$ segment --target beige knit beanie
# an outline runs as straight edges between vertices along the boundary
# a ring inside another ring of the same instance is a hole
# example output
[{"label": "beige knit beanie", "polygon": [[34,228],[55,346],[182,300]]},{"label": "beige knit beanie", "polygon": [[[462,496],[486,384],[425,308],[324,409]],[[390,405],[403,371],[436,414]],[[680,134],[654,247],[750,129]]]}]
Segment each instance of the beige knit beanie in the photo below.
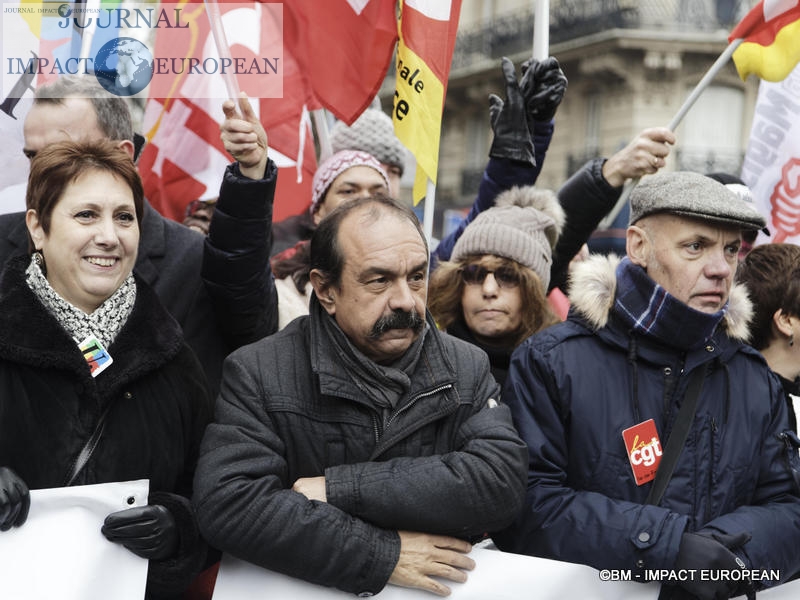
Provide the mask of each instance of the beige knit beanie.
[{"label": "beige knit beanie", "polygon": [[454,246],[451,259],[457,261],[469,256],[490,254],[511,259],[531,269],[538,275],[546,290],[549,286],[552,253],[565,220],[565,215],[554,192],[528,186],[513,188],[499,195],[495,202],[495,206],[481,213],[470,223]]}]

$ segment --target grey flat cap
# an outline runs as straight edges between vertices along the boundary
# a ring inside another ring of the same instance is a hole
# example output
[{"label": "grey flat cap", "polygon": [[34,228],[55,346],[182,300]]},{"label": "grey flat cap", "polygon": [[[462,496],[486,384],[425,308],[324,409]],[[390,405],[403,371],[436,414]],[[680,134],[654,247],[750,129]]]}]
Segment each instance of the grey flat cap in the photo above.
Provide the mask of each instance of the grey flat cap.
[{"label": "grey flat cap", "polygon": [[632,190],[630,200],[630,224],[636,223],[639,219],[652,214],[667,213],[730,225],[745,230],[757,230],[766,227],[765,218],[750,205],[742,200],[724,185],[702,174],[691,172],[667,172],[646,177]]}]

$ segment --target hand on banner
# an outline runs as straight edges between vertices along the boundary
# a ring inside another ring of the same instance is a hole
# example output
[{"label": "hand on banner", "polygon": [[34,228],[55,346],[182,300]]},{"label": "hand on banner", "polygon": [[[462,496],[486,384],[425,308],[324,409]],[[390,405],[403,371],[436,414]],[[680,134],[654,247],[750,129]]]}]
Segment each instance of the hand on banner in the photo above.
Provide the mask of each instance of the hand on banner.
[{"label": "hand on banner", "polygon": [[[689,570],[736,571],[747,568],[744,562],[734,554],[733,550],[740,548],[752,537],[747,533],[732,535],[715,532],[702,531],[694,533],[683,533],[674,567],[675,571]],[[724,578],[707,580],[697,577],[676,583],[694,595],[705,600],[734,597],[746,591],[746,582],[736,578]]]},{"label": "hand on banner", "polygon": [[531,129],[534,121],[550,121],[554,116],[562,100],[568,85],[568,81],[557,60],[551,56],[541,61],[531,58],[521,64],[522,76],[520,83],[520,89],[525,100],[527,114]]},{"label": "hand on banner", "polygon": [[161,505],[147,505],[128,509],[112,513],[107,516],[101,530],[103,534],[109,541],[121,544],[136,555],[146,559],[161,560],[172,557],[177,551],[179,540],[177,524],[171,512],[165,507]]},{"label": "hand on banner", "polygon": [[294,491],[302,494],[310,500],[317,500],[323,502],[327,502],[325,478],[324,476],[319,476],[317,477],[308,477],[300,478],[293,484],[292,489]]},{"label": "hand on banner", "polygon": [[30,504],[29,489],[23,480],[12,470],[6,467],[0,467],[0,531],[7,531],[12,527],[19,527],[27,520]]},{"label": "hand on banner", "polygon": [[460,583],[467,581],[467,574],[463,571],[475,569],[475,562],[467,555],[472,547],[468,542],[452,537],[404,531],[399,531],[401,546],[399,560],[388,582],[403,587],[423,589],[441,596],[449,595],[451,589],[430,577],[434,576]]},{"label": "hand on banner", "polygon": [[495,158],[510,159],[536,166],[533,145],[527,123],[525,102],[516,77],[516,70],[512,62],[504,56],[502,62],[502,69],[506,85],[506,98],[505,102],[493,93],[489,95],[490,110],[490,121],[494,136],[489,155]]},{"label": "hand on banner", "polygon": [[640,178],[645,175],[655,173],[666,164],[666,158],[669,154],[671,145],[676,144],[676,138],[673,132],[664,127],[644,129],[639,135],[624,148],[610,157],[603,165],[602,170],[603,176],[612,187],[621,187],[629,179]]},{"label": "hand on banner", "polygon": [[227,151],[238,161],[242,175],[251,179],[259,180],[263,178],[266,170],[268,143],[267,135],[260,121],[253,110],[249,100],[243,92],[238,100],[241,113],[237,111],[235,103],[230,100],[225,101],[222,106],[225,118],[221,126],[221,139]]}]

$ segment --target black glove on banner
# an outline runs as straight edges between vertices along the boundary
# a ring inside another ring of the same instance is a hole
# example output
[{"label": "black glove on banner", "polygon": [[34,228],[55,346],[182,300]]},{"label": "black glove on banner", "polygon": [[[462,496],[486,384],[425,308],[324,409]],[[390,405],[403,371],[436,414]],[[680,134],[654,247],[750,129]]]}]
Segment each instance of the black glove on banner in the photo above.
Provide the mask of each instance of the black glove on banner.
[{"label": "black glove on banner", "polygon": [[490,109],[490,121],[494,136],[489,155],[495,158],[510,159],[536,166],[534,155],[533,145],[527,123],[525,111],[525,103],[516,78],[516,71],[512,62],[504,56],[502,62],[503,73],[506,84],[506,102],[494,94],[489,95]]},{"label": "black glove on banner", "polygon": [[521,67],[523,75],[519,87],[525,101],[527,115],[531,128],[533,121],[550,121],[554,116],[564,96],[568,83],[567,79],[557,60],[553,57],[549,57],[541,61],[530,59],[524,62]]},{"label": "black glove on banner", "polygon": [[[692,570],[729,571],[745,569],[747,565],[731,551],[743,546],[752,536],[747,533],[729,535],[716,532],[700,532],[696,533],[683,533],[674,570]],[[690,580],[673,582],[702,600],[724,600],[743,593],[748,589],[747,583],[742,581],[710,581],[701,580],[699,575]]]},{"label": "black glove on banner", "polygon": [[30,504],[29,489],[23,480],[12,470],[6,467],[0,467],[0,531],[7,531],[12,527],[18,527],[25,523],[28,515]]},{"label": "black glove on banner", "polygon": [[146,559],[161,560],[172,557],[178,549],[179,536],[175,519],[168,509],[161,505],[151,505],[128,509],[113,513],[107,516],[101,529],[104,536],[112,542],[121,544],[136,555]]}]

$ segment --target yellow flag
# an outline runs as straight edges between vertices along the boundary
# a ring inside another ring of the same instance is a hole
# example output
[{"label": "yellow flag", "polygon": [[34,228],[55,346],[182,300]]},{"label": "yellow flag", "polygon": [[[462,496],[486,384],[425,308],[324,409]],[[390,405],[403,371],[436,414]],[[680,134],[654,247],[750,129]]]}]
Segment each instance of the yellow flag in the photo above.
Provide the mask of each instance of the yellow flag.
[{"label": "yellow flag", "polygon": [[427,178],[436,183],[442,115],[451,60],[456,36],[461,0],[402,0],[398,30],[400,39],[398,43],[393,118],[396,135],[414,155],[417,161],[417,170],[413,193],[415,206],[424,196]]}]

